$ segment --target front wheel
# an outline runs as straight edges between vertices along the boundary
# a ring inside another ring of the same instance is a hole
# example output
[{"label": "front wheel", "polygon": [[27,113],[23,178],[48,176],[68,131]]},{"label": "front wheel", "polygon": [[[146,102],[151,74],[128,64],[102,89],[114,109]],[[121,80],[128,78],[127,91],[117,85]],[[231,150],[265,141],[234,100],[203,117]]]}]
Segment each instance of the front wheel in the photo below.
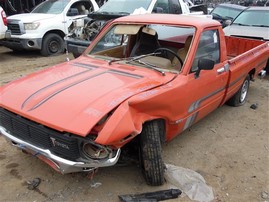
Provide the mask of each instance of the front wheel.
[{"label": "front wheel", "polygon": [[163,134],[165,130],[163,129],[165,128],[163,120],[153,120],[155,121],[147,122],[143,125],[143,129],[140,135],[140,160],[142,171],[146,180],[147,184],[155,186],[162,185],[164,182],[164,167],[165,167],[162,159],[161,150],[161,139]]},{"label": "front wheel", "polygon": [[250,77],[248,74],[244,81],[241,87],[236,93],[236,94],[227,101],[227,104],[231,106],[235,106],[235,107],[243,105],[246,102],[249,88],[250,82]]},{"label": "front wheel", "polygon": [[44,56],[50,56],[59,54],[64,52],[64,41],[62,37],[57,34],[53,33],[50,33],[46,35],[45,34],[42,44],[41,54]]}]

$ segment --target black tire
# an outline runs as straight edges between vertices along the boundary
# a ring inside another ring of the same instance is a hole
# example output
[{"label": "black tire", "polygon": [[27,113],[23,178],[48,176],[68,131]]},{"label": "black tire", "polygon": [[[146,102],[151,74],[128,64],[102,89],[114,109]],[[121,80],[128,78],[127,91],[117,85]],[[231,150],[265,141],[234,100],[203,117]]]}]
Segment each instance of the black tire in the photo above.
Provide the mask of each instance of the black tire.
[{"label": "black tire", "polygon": [[248,74],[244,81],[241,87],[240,88],[233,97],[230,98],[227,102],[228,105],[237,107],[238,106],[244,105],[246,102],[249,88],[250,82],[250,77]]},{"label": "black tire", "polygon": [[50,56],[60,54],[64,52],[64,41],[62,37],[57,34],[53,33],[48,33],[50,34],[45,35],[43,39],[41,53],[44,56]]},{"label": "black tire", "polygon": [[140,135],[140,162],[143,174],[148,185],[157,186],[164,184],[164,171],[165,167],[163,162],[161,152],[162,154],[161,147],[161,139],[163,134],[165,130],[163,129],[165,128],[163,120],[153,120],[155,121],[147,122],[143,125],[143,129]]}]

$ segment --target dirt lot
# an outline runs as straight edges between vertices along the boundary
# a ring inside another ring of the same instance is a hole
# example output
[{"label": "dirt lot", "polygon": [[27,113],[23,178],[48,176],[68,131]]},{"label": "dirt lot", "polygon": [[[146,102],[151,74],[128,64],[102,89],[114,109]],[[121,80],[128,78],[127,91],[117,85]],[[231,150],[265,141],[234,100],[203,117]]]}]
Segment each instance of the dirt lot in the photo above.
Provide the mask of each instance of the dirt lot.
[{"label": "dirt lot", "polygon": [[[256,79],[251,85],[248,100],[244,106],[236,108],[225,106],[221,107],[168,144],[164,145],[163,154],[165,162],[193,170],[199,172],[213,189],[216,202],[232,201],[236,202],[241,201],[269,201],[269,132],[269,94],[269,76],[263,80]],[[3,137],[0,137],[0,180],[1,184],[0,201],[94,201],[99,202],[118,201],[118,194],[138,193],[169,188],[167,183],[160,187],[151,187],[146,185],[138,167],[136,164],[99,169],[93,180],[89,180],[86,175],[81,173],[62,175],[57,173],[45,164],[34,157],[25,154],[7,144]],[[0,59],[1,85],[30,73],[67,60],[65,55],[46,58],[40,56],[38,52],[24,53],[15,53],[5,48],[0,46]],[[36,190],[27,190],[27,181],[32,180],[37,177],[41,178],[41,183]],[[190,201],[187,196],[170,201]],[[254,103],[259,105],[256,110],[249,108]]]}]

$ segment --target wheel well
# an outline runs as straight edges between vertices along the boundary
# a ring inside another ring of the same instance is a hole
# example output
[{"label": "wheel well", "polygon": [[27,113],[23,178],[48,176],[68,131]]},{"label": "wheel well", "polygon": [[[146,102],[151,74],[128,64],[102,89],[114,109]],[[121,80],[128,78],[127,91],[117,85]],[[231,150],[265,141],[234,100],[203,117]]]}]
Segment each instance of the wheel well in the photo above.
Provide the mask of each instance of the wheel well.
[{"label": "wheel well", "polygon": [[44,38],[47,34],[54,33],[59,35],[60,36],[62,37],[60,38],[64,38],[66,34],[62,31],[60,30],[51,30],[47,32],[46,32],[43,37]]},{"label": "wheel well", "polygon": [[250,77],[250,80],[253,80],[254,78],[255,73],[255,69],[253,69],[248,73]]},{"label": "wheel well", "polygon": [[162,123],[162,126],[164,127],[160,128],[161,132],[160,134],[162,134],[162,136],[160,138],[162,144],[165,143],[166,137],[166,120],[163,118],[159,118],[157,119],[151,120],[145,122],[144,124],[147,122],[148,122],[152,121],[157,120],[161,123]]}]

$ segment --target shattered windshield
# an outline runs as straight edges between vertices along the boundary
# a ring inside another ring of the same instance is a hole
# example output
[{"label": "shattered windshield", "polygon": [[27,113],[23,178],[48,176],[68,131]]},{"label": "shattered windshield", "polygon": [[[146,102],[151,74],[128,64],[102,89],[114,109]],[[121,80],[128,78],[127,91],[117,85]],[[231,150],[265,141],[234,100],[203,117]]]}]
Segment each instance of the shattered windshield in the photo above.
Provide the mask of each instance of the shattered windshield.
[{"label": "shattered windshield", "polygon": [[141,7],[147,10],[151,2],[151,0],[108,0],[98,11],[98,12],[111,13],[129,13],[129,14],[133,13],[135,9],[141,8]]},{"label": "shattered windshield", "polygon": [[96,42],[91,47],[88,51],[88,56],[107,61],[109,65],[116,63],[122,63],[130,65],[142,66],[159,71],[159,69],[173,69],[174,67],[179,71],[185,62],[185,57],[181,59],[178,51],[184,49],[186,52],[182,55],[186,55],[190,48],[191,40],[186,48],[185,44],[188,38],[192,40],[195,33],[195,29],[194,27],[162,25],[156,24],[119,24],[112,27]]},{"label": "shattered windshield", "polygon": [[62,13],[64,9],[67,5],[69,2],[69,0],[48,0],[38,5],[31,13],[37,13],[54,14],[58,14]]}]

